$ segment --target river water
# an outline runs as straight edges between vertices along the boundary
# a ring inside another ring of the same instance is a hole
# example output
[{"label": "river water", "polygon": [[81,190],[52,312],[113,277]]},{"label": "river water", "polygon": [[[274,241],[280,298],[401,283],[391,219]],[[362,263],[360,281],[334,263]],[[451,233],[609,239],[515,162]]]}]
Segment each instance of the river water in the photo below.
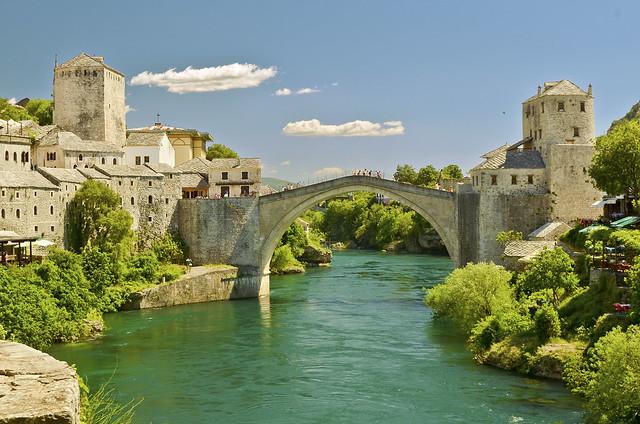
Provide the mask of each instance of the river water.
[{"label": "river water", "polygon": [[452,268],[449,258],[420,255],[390,255],[381,252],[336,252],[331,269],[311,269],[306,274],[272,277],[271,298],[191,305],[163,309],[117,313],[105,316],[109,331],[95,341],[52,347],[51,355],[74,364],[93,388],[108,381],[119,400],[144,399],[136,411],[135,423],[452,423],[580,423],[581,404],[558,383],[537,380],[475,364],[464,346],[464,339],[443,322],[432,320],[431,311],[422,304],[422,289],[442,281]]}]

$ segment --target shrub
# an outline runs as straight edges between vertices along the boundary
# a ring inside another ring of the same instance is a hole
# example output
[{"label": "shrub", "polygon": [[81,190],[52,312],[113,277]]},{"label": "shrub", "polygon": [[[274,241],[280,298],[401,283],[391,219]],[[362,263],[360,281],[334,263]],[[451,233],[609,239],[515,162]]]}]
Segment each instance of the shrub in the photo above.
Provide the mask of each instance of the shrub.
[{"label": "shrub", "polygon": [[184,266],[179,265],[175,264],[165,264],[160,267],[159,273],[159,277],[160,281],[163,277],[166,282],[173,281],[185,273]]},{"label": "shrub", "polygon": [[573,262],[568,254],[560,248],[549,250],[544,250],[528,264],[524,271],[518,276],[517,283],[521,291],[526,294],[530,294],[537,291],[548,289],[552,290],[554,307],[558,305],[562,297],[574,291],[578,285],[579,279],[577,275],[573,272]]},{"label": "shrub", "polygon": [[557,311],[549,305],[544,305],[536,311],[534,318],[535,330],[539,342],[544,344],[552,338],[560,336],[561,332],[560,320]]},{"label": "shrub", "polygon": [[613,303],[619,301],[621,294],[618,288],[615,280],[615,276],[608,276],[604,273],[598,281],[591,284],[588,288],[582,289],[569,298],[565,299],[558,308],[559,315],[562,319],[563,325],[565,331],[571,333],[575,331],[580,327],[592,327],[600,316],[609,312],[613,312]]},{"label": "shrub", "polygon": [[155,240],[152,244],[151,249],[154,253],[159,261],[163,263],[168,263],[183,264],[185,259],[185,251],[186,247],[184,243],[177,235],[173,235],[169,233],[165,233],[161,238]]},{"label": "shrub", "polygon": [[619,229],[612,232],[609,237],[609,245],[624,245],[627,252],[636,255],[640,255],[640,230],[623,229]]},{"label": "shrub", "polygon": [[138,281],[150,283],[158,283],[159,262],[153,251],[144,251],[132,257],[128,262],[126,274],[126,279],[132,281]]},{"label": "shrub", "polygon": [[480,263],[476,264],[469,264],[462,268],[454,270],[446,279],[444,283],[429,289],[425,298],[425,303],[432,308],[438,317],[450,317],[465,333],[470,333],[475,324],[489,315],[494,315],[515,309],[515,300],[513,292],[509,284],[512,274],[503,268],[492,263]]},{"label": "shrub", "polygon": [[564,233],[560,236],[560,240],[571,245],[576,248],[582,249],[585,247],[585,243],[587,239],[587,235],[579,232],[582,228],[580,225],[576,225],[570,230]]},{"label": "shrub", "polygon": [[522,232],[511,230],[505,231],[499,232],[496,236],[496,241],[499,245],[504,246],[511,241],[523,240],[524,236]]},{"label": "shrub", "polygon": [[284,245],[275,249],[274,253],[271,260],[270,267],[272,272],[276,273],[280,273],[285,272],[288,270],[304,270],[301,263],[295,258],[289,245]]},{"label": "shrub", "polygon": [[494,343],[499,342],[512,335],[520,335],[530,331],[533,324],[530,318],[513,310],[501,314],[489,316],[479,322],[473,327],[469,341],[474,351],[477,352],[486,350]]},{"label": "shrub", "polygon": [[89,245],[82,250],[82,265],[84,274],[91,285],[91,291],[100,297],[106,288],[115,284],[117,280],[115,270],[111,258],[109,254],[101,251],[97,248]]},{"label": "shrub", "polygon": [[630,326],[625,333],[619,326],[613,329],[597,341],[587,357],[573,362],[565,369],[565,379],[575,393],[583,395],[586,400],[586,407],[594,421],[604,423],[637,423],[640,416],[640,397],[637,392],[640,385],[640,326]]}]

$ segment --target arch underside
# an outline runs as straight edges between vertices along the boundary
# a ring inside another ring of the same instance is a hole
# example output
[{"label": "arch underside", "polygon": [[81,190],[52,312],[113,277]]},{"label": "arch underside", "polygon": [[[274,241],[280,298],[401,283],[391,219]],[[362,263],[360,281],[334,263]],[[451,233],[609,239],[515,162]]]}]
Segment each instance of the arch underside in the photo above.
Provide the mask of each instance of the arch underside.
[{"label": "arch underside", "polygon": [[[297,218],[313,206],[330,199],[350,192],[363,191],[373,192],[382,194],[410,208],[419,214],[431,224],[442,240],[451,258],[456,262],[458,254],[457,234],[455,228],[455,203],[452,196],[448,198],[417,194],[412,192],[401,190],[403,184],[395,183],[399,186],[397,190],[375,184],[349,184],[309,193],[303,193],[298,197],[293,196],[286,198],[268,202],[260,207],[261,222],[268,221],[267,228],[263,229],[264,238],[261,249],[263,272],[268,275],[270,261],[276,246],[284,233],[291,224]],[[449,210],[445,217],[435,215],[430,209],[444,209]],[[277,213],[281,206],[288,206],[285,213]]]}]

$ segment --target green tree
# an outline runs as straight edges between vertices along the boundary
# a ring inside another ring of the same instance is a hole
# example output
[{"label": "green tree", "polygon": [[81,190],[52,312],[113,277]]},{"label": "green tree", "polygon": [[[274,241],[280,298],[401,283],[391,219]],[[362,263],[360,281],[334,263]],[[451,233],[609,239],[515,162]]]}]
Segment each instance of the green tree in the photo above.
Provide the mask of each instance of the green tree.
[{"label": "green tree", "polygon": [[563,296],[571,294],[576,288],[579,282],[579,277],[573,272],[573,262],[569,255],[561,248],[545,249],[527,265],[524,271],[518,277],[518,287],[526,294],[531,294],[535,292],[546,290],[551,290],[553,306],[557,308]]},{"label": "green tree", "polygon": [[394,174],[394,180],[400,182],[404,183],[415,184],[418,177],[418,174],[414,168],[414,167],[408,164],[398,165]]},{"label": "green tree", "polygon": [[586,407],[590,414],[593,422],[608,423],[637,423],[640,418],[640,326],[635,325],[628,328],[626,332],[618,326],[599,339],[586,357],[571,364],[565,371],[565,378],[574,392],[583,395],[586,400]]},{"label": "green tree", "polygon": [[496,236],[496,240],[499,245],[504,246],[511,241],[523,240],[523,234],[524,233],[512,230],[505,231],[499,232]]},{"label": "green tree", "polygon": [[461,169],[458,165],[454,164],[449,164],[443,168],[440,172],[440,178],[444,180],[454,180],[458,181],[463,179],[464,177]]},{"label": "green tree", "polygon": [[596,187],[612,195],[625,195],[625,201],[630,193],[637,197],[640,193],[640,122],[633,120],[616,125],[608,134],[597,138],[595,152],[588,174],[593,178]]},{"label": "green tree", "polygon": [[239,157],[237,153],[229,147],[223,144],[217,143],[213,143],[208,149],[206,155],[206,159],[209,160],[220,158],[237,158]]},{"label": "green tree", "polygon": [[289,245],[291,249],[293,255],[298,258],[303,254],[306,247],[308,243],[307,236],[301,224],[296,221],[294,221],[288,228],[283,235],[278,245],[279,246],[285,245]]},{"label": "green tree", "polygon": [[0,119],[7,120],[12,120],[16,121],[29,120],[34,118],[29,114],[27,110],[21,107],[9,104],[8,100],[0,97]]},{"label": "green tree", "polygon": [[53,103],[51,100],[41,99],[31,99],[27,104],[25,108],[28,113],[33,117],[35,122],[36,122],[40,125],[51,125],[53,122]]},{"label": "green tree", "polygon": [[423,167],[418,171],[417,176],[414,182],[415,185],[418,185],[431,188],[434,188],[438,182],[439,174],[438,170],[432,165],[428,165]]},{"label": "green tree", "polygon": [[544,344],[549,341],[549,339],[560,336],[561,332],[561,327],[558,312],[551,305],[544,305],[537,310],[534,316],[534,320],[536,333],[539,342]]},{"label": "green tree", "polygon": [[470,333],[473,327],[481,320],[490,315],[498,315],[514,309],[515,300],[513,291],[509,283],[513,274],[503,268],[492,263],[481,263],[475,264],[471,263],[462,268],[455,269],[446,279],[444,283],[429,289],[425,298],[425,303],[432,308],[438,317],[450,317],[465,333]]}]

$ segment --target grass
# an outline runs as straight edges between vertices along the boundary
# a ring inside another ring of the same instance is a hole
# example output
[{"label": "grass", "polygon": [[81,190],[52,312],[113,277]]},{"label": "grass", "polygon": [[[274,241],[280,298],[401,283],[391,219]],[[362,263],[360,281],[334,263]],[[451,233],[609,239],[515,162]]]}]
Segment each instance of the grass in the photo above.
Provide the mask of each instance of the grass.
[{"label": "grass", "polygon": [[142,399],[136,401],[133,399],[128,402],[123,404],[117,401],[114,396],[114,388],[108,388],[110,380],[100,386],[95,392],[91,392],[85,382],[78,376],[78,382],[80,386],[82,395],[81,404],[81,424],[131,424],[133,421],[135,410],[141,403]]}]

